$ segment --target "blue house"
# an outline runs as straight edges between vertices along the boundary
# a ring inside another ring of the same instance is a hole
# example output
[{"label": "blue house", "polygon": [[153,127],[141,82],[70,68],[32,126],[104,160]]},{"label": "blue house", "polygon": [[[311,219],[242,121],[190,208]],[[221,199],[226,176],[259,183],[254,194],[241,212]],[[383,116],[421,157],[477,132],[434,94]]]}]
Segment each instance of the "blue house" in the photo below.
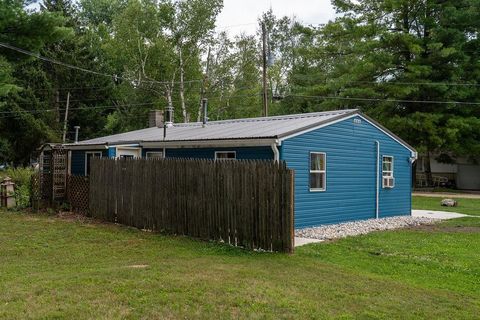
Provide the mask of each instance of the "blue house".
[{"label": "blue house", "polygon": [[379,217],[411,215],[412,164],[418,155],[414,149],[378,123],[356,110],[334,111],[269,117],[215,121],[205,123],[168,124],[165,129],[160,122],[149,128],[64,145],[69,151],[69,173],[75,175],[88,175],[90,159],[94,157],[129,158],[137,157],[198,158],[225,160],[246,159],[284,160],[288,167],[295,170],[295,228]]}]

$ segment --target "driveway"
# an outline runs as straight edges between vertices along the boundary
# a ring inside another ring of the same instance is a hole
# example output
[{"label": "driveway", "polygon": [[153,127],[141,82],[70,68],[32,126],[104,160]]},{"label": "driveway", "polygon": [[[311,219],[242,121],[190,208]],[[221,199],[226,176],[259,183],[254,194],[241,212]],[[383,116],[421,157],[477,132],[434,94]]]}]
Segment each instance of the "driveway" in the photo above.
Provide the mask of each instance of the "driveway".
[{"label": "driveway", "polygon": [[414,209],[416,210],[412,210],[412,216],[415,217],[423,217],[437,219],[442,219],[442,220],[458,218],[465,217],[469,217],[469,215],[459,213],[442,211],[426,210],[418,210]]}]

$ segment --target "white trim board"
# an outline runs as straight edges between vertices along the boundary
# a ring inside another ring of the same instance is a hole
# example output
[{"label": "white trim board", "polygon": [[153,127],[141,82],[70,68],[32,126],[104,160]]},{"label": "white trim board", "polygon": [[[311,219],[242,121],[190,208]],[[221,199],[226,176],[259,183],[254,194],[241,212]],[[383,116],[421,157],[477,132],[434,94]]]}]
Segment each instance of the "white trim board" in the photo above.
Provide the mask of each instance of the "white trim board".
[{"label": "white trim board", "polygon": [[409,146],[397,137],[387,131],[372,120],[368,119],[359,112],[357,112],[346,116],[329,122],[318,124],[320,125],[303,130],[294,133],[280,138],[279,139],[280,144],[285,140],[307,133],[321,128],[335,124],[339,122],[353,118],[358,116],[363,120],[367,122],[385,134],[411,152],[412,157],[417,158],[417,154],[416,150]]},{"label": "white trim board", "polygon": [[276,139],[272,138],[273,139],[241,139],[219,140],[210,140],[188,141],[174,141],[142,142],[141,145],[144,148],[205,148],[209,147],[213,148],[226,147],[243,147],[264,146],[271,147],[272,143],[276,143]]}]

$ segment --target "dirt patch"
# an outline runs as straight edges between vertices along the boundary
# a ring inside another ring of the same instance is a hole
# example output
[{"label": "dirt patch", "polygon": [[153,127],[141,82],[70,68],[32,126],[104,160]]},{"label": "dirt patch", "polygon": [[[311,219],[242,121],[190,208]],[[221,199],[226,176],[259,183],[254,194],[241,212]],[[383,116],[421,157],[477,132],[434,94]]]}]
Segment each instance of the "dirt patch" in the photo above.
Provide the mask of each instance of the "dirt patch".
[{"label": "dirt patch", "polygon": [[446,232],[455,233],[453,232],[462,233],[480,233],[480,227],[464,226],[448,226],[428,225],[419,225],[421,226],[416,226],[411,228],[411,229],[429,232]]},{"label": "dirt patch", "polygon": [[143,264],[140,264],[136,265],[130,265],[126,267],[136,269],[142,269],[150,267],[148,266],[150,265]]}]

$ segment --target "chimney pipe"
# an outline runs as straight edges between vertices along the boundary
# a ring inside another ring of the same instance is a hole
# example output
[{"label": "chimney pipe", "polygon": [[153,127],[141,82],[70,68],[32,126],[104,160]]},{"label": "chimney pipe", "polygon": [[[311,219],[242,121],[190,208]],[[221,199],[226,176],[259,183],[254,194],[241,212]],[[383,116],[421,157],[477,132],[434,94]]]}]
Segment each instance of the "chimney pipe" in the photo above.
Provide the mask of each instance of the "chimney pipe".
[{"label": "chimney pipe", "polygon": [[149,112],[148,125],[150,128],[155,127],[163,127],[164,117],[163,111],[161,110],[152,110]]},{"label": "chimney pipe", "polygon": [[168,127],[172,127],[173,125],[173,108],[171,106],[167,106],[165,114],[166,114],[165,126]]},{"label": "chimney pipe", "polygon": [[203,127],[205,127],[207,123],[208,119],[207,109],[208,105],[208,102],[207,98],[203,98],[202,100],[203,118],[202,123]]},{"label": "chimney pipe", "polygon": [[74,126],[75,132],[75,138],[74,143],[78,143],[78,138],[80,126]]}]

